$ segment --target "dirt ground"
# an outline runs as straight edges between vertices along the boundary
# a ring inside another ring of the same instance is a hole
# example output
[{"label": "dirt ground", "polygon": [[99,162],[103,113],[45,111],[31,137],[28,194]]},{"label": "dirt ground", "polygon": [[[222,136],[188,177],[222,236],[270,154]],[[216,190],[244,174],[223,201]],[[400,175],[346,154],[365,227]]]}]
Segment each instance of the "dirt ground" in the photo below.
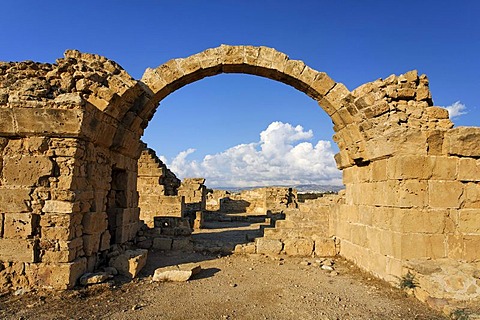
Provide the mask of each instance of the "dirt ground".
[{"label": "dirt ground", "polygon": [[[148,262],[138,279],[124,283],[119,277],[108,283],[62,292],[36,292],[0,297],[0,319],[210,319],[447,319],[439,314],[405,293],[360,271],[349,262],[341,259],[334,259],[334,272],[322,270],[315,258],[271,257],[256,255],[240,255],[218,256],[210,254],[150,252]],[[154,271],[158,267],[186,262],[198,262],[203,270],[186,283],[162,283],[150,281]]]}]

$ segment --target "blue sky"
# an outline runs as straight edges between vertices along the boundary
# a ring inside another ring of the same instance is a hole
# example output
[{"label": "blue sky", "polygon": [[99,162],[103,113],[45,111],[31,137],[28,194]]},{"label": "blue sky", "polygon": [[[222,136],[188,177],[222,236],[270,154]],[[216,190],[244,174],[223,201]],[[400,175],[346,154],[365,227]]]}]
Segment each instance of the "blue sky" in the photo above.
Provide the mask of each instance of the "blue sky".
[{"label": "blue sky", "polygon": [[[0,7],[3,14],[0,20],[0,61],[30,60],[53,63],[67,48],[103,55],[119,63],[135,78],[140,79],[146,67],[155,67],[173,58],[184,57],[221,44],[263,45],[275,48],[319,71],[323,71],[352,90],[363,83],[416,69],[428,75],[435,104],[446,107],[459,101],[465,113],[453,119],[456,125],[480,126],[479,91],[480,1],[379,1],[281,1],[187,1],[115,0],[70,2],[66,1],[3,1]],[[304,182],[339,183],[339,173],[332,169],[333,163],[318,154],[330,156],[337,150],[332,141],[329,146],[318,141],[330,140],[333,133],[330,120],[312,99],[286,85],[258,77],[243,75],[221,75],[196,82],[173,93],[163,101],[143,138],[180,176],[205,175],[209,186],[232,184],[274,184]],[[266,149],[285,152],[271,154]],[[301,174],[303,167],[307,177]]]}]

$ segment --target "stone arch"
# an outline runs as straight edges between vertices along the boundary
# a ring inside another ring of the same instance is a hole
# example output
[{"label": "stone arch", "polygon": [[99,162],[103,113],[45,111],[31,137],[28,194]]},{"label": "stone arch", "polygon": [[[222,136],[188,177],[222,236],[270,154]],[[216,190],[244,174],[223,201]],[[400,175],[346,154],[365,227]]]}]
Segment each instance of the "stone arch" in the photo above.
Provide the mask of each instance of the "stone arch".
[{"label": "stone arch", "polygon": [[448,258],[458,261],[475,262],[480,259],[480,128],[453,128],[447,110],[434,106],[426,76],[413,71],[364,84],[351,92],[341,84],[271,48],[243,46],[220,46],[183,59],[172,60],[155,69],[148,69],[140,82],[134,79],[116,63],[98,55],[69,51],[53,65],[28,62],[0,63],[0,276],[0,286],[18,287],[27,285],[65,288],[73,286],[80,275],[94,270],[102,261],[111,243],[120,244],[134,239],[139,225],[137,182],[142,133],[160,102],[166,95],[191,82],[220,73],[243,72],[270,78],[290,85],[316,99],[334,122],[335,139],[341,151],[335,159],[342,170],[345,192],[329,213],[329,232],[340,241],[340,254],[376,275],[393,281],[404,274],[409,262],[419,260],[428,264]]},{"label": "stone arch", "polygon": [[[141,105],[133,105],[124,112],[124,117],[120,119],[125,131],[141,134],[148,124],[162,99],[178,89],[184,86],[207,77],[225,73],[240,73],[256,75],[284,83],[306,94],[318,102],[319,106],[328,114],[332,121],[337,143],[342,151],[343,158],[348,158],[348,162],[337,160],[338,167],[344,167],[345,163],[352,164],[365,158],[363,146],[365,142],[357,123],[360,115],[355,105],[353,96],[343,84],[334,81],[326,73],[317,71],[305,65],[302,61],[289,59],[287,55],[272,48],[265,47],[220,45],[220,47],[209,49],[185,58],[171,60],[154,69],[148,68],[140,81],[150,93],[149,101]],[[126,144],[123,137],[117,137],[116,141]],[[134,122],[130,121],[133,115],[140,121]],[[112,113],[107,106],[105,112]]]}]

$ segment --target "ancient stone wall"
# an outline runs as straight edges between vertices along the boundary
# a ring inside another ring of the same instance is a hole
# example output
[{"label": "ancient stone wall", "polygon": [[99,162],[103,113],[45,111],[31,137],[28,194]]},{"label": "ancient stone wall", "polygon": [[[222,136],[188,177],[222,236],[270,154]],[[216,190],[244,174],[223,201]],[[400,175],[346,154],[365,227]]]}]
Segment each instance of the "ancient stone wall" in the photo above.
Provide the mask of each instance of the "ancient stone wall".
[{"label": "ancient stone wall", "polygon": [[181,182],[166,166],[156,155],[153,149],[145,148],[142,152],[138,161],[138,173],[137,186],[139,197],[140,219],[144,221],[148,227],[154,227],[154,217],[158,216],[167,217],[176,217],[183,218],[186,211],[184,197],[177,195],[177,191],[181,184]]},{"label": "ancient stone wall", "polygon": [[346,187],[345,204],[340,207],[335,225],[337,236],[341,238],[341,254],[354,261],[365,269],[391,281],[403,273],[404,261],[421,258],[437,259],[448,258],[472,261],[480,258],[479,251],[474,249],[480,244],[479,239],[478,183],[479,176],[477,166],[479,128],[453,128],[447,110],[432,106],[427,79],[414,71],[400,76],[393,76],[367,84],[353,91],[358,104],[364,104],[363,114],[366,120],[359,125],[363,130],[370,161],[359,166],[345,167],[343,171],[344,183]]},{"label": "ancient stone wall", "polygon": [[205,185],[204,186],[205,180],[204,178],[185,178],[178,189],[178,195],[184,197],[186,210],[187,212],[192,213],[199,211],[205,211],[206,209],[207,189]]},{"label": "ancient stone wall", "polygon": [[118,65],[102,57],[70,51],[54,65],[29,62],[13,63],[0,63],[0,153],[1,157],[0,186],[1,219],[0,236],[0,259],[1,287],[42,286],[65,288],[73,286],[78,277],[87,270],[92,270],[105,259],[100,253],[109,249],[111,243],[122,243],[134,237],[138,223],[138,211],[136,189],[136,160],[109,149],[116,129],[111,118],[91,103],[95,95],[109,94],[118,96],[127,91],[122,89],[126,82],[134,82]]},{"label": "ancient stone wall", "polygon": [[[404,273],[406,262],[415,259],[474,261],[480,260],[480,193],[479,148],[480,128],[454,128],[446,110],[434,106],[426,77],[414,71],[368,83],[350,92],[344,85],[271,48],[223,45],[183,59],[172,60],[154,69],[148,69],[140,81],[134,80],[117,64],[101,56],[69,51],[54,64],[39,64],[31,62],[0,63],[0,279],[2,287],[17,287],[31,285],[64,288],[73,286],[78,276],[104,262],[110,244],[126,243],[134,238],[139,226],[137,183],[137,163],[143,146],[139,140],[162,99],[181,87],[205,77],[225,73],[253,74],[285,83],[315,99],[333,121],[334,139],[340,150],[335,159],[343,174],[345,193],[343,200],[333,207],[329,223],[340,242],[340,254],[380,277],[394,281]],[[199,196],[205,199],[205,188],[195,183]],[[266,209],[267,203],[251,206],[253,211]],[[205,210],[205,201],[200,200],[200,210]],[[186,197],[195,198],[187,192]]]},{"label": "ancient stone wall", "polygon": [[294,189],[286,187],[264,187],[247,190],[244,190],[238,193],[231,193],[227,191],[219,190],[213,190],[207,194],[207,209],[214,209],[210,211],[217,211],[235,213],[240,213],[244,212],[250,214],[266,215],[269,212],[274,214],[283,212],[288,207],[297,207],[297,191]]}]

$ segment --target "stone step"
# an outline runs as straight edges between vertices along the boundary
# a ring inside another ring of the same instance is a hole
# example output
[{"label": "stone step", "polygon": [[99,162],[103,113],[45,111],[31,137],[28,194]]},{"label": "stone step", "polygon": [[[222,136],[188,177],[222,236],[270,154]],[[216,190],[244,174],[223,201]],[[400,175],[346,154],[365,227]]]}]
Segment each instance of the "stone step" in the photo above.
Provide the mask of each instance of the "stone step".
[{"label": "stone step", "polygon": [[327,219],[331,215],[327,212],[316,211],[314,212],[290,212],[285,215],[285,220],[316,220]]},{"label": "stone step", "polygon": [[317,227],[328,226],[328,220],[318,220],[320,221],[314,220],[278,220],[277,222],[276,220],[275,228],[279,229],[284,228],[288,228],[307,227]]},{"label": "stone step", "polygon": [[316,236],[319,237],[325,237],[328,227],[296,227],[294,228],[283,228],[279,229],[275,228],[266,228],[264,231],[264,238],[269,239],[283,240],[290,238],[311,238]]}]

